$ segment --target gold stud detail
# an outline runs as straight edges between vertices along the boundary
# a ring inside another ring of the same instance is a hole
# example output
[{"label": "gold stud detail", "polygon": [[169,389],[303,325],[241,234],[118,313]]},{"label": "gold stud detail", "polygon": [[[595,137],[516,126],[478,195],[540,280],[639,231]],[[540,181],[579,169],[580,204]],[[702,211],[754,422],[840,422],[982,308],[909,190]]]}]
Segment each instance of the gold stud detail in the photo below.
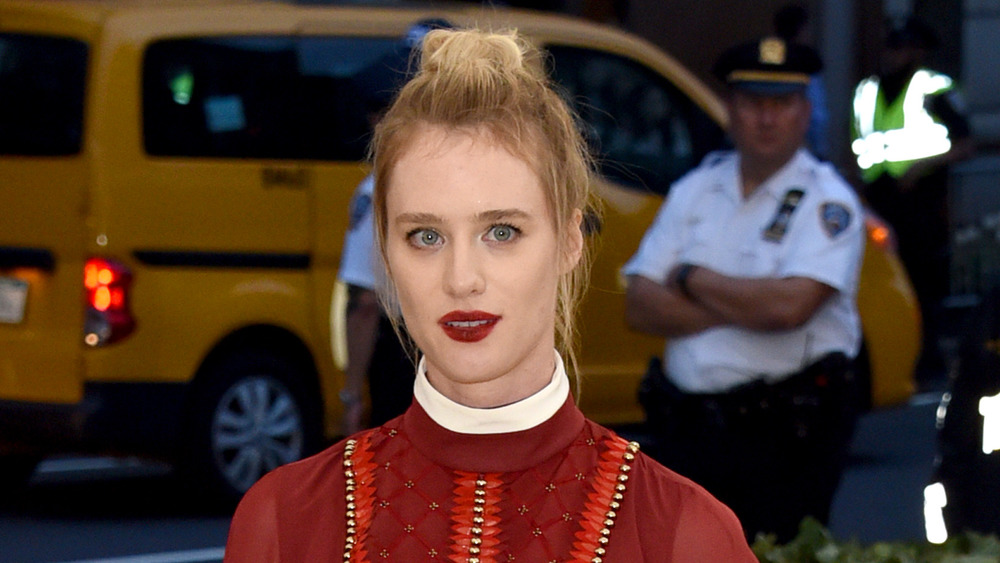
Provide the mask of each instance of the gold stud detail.
[{"label": "gold stud detail", "polygon": [[598,544],[594,551],[594,556],[590,559],[591,563],[602,563],[606,554],[606,547],[610,540],[611,530],[614,526],[624,495],[628,474],[631,470],[631,464],[635,459],[635,455],[639,450],[639,444],[635,441],[627,443],[626,450],[622,454],[623,463],[619,464],[619,471],[615,481],[614,492],[608,506],[609,508],[602,523],[604,527],[599,531]]},{"label": "gold stud detail", "polygon": [[356,546],[355,498],[354,494],[355,488],[353,465],[351,458],[354,453],[357,442],[353,439],[349,439],[345,445],[343,464],[345,478],[346,478],[345,492],[346,514],[346,534],[343,558],[346,561],[350,561],[353,551]]},{"label": "gold stud detail", "polygon": [[474,499],[473,512],[473,525],[470,529],[470,536],[469,557],[466,559],[467,563],[479,563],[479,556],[481,552],[482,538],[484,519],[486,499],[486,486],[489,484],[481,474],[475,481],[475,488],[473,492]]}]

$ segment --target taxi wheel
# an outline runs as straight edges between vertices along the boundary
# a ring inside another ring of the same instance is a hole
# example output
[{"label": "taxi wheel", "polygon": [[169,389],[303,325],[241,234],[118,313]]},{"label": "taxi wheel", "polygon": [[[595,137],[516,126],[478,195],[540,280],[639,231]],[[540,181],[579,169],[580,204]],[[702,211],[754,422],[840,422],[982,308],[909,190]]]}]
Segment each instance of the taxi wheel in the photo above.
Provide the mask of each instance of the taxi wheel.
[{"label": "taxi wheel", "polygon": [[279,466],[302,458],[316,451],[321,435],[320,417],[314,394],[308,393],[303,369],[281,356],[258,350],[247,350],[237,354],[233,354],[209,367],[195,399],[189,429],[190,450],[185,457],[185,472],[221,500],[235,502],[263,475]]}]

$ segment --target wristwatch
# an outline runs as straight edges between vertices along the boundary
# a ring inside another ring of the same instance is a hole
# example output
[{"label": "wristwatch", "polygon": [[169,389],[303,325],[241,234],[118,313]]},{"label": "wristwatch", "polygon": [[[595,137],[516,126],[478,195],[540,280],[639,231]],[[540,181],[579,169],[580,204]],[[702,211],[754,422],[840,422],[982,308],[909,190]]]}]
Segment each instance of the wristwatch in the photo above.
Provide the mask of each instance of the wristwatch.
[{"label": "wristwatch", "polygon": [[693,300],[694,297],[688,285],[689,278],[692,273],[697,267],[696,265],[689,263],[683,263],[678,267],[675,278],[675,282],[681,293],[686,297]]}]

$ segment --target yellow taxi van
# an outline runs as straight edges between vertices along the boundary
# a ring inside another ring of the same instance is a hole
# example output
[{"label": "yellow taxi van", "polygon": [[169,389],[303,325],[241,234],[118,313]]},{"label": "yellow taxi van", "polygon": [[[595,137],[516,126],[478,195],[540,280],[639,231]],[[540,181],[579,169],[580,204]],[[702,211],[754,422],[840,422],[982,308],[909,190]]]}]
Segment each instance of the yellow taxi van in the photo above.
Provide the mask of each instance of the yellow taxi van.
[{"label": "yellow taxi van", "polygon": [[[582,407],[590,417],[610,425],[642,420],[635,390],[650,357],[661,353],[663,341],[629,332],[624,325],[624,287],[618,270],[635,249],[671,182],[724,142],[725,114],[719,99],[675,60],[647,42],[619,30],[554,15],[466,6],[404,8],[301,5],[231,0],[167,1],[7,0],[0,5],[0,362],[0,482],[26,477],[41,457],[56,452],[105,452],[166,458],[232,498],[272,467],[301,457],[335,436],[339,427],[343,328],[335,282],[352,190],[366,173],[365,85],[357,78],[400,42],[414,22],[437,17],[459,26],[516,27],[550,52],[552,71],[579,110],[601,159],[602,175],[596,186],[606,205],[593,281],[582,315]],[[872,223],[859,299],[865,327],[864,367],[874,405],[892,404],[909,397],[920,326],[911,289],[880,225]]]}]

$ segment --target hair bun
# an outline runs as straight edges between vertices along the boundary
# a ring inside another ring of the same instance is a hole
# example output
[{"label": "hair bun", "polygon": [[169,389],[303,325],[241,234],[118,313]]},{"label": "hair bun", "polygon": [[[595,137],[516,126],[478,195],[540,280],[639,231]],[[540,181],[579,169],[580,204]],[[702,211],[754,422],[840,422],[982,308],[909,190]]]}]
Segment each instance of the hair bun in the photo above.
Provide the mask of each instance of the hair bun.
[{"label": "hair bun", "polygon": [[503,32],[486,35],[475,32],[447,30],[435,30],[428,33],[424,40],[421,57],[421,72],[427,74],[429,78],[452,84],[451,92],[463,92],[487,102],[486,106],[501,104],[510,92],[510,85],[517,82],[545,82],[544,69],[540,63],[530,57],[528,47],[515,32]]},{"label": "hair bun", "polygon": [[425,37],[422,49],[422,69],[427,72],[438,72],[444,70],[459,72],[466,70],[471,73],[477,73],[479,69],[503,72],[515,71],[523,67],[523,49],[513,34],[507,33],[496,34],[485,37],[481,34],[465,33],[459,31],[433,30]]}]

